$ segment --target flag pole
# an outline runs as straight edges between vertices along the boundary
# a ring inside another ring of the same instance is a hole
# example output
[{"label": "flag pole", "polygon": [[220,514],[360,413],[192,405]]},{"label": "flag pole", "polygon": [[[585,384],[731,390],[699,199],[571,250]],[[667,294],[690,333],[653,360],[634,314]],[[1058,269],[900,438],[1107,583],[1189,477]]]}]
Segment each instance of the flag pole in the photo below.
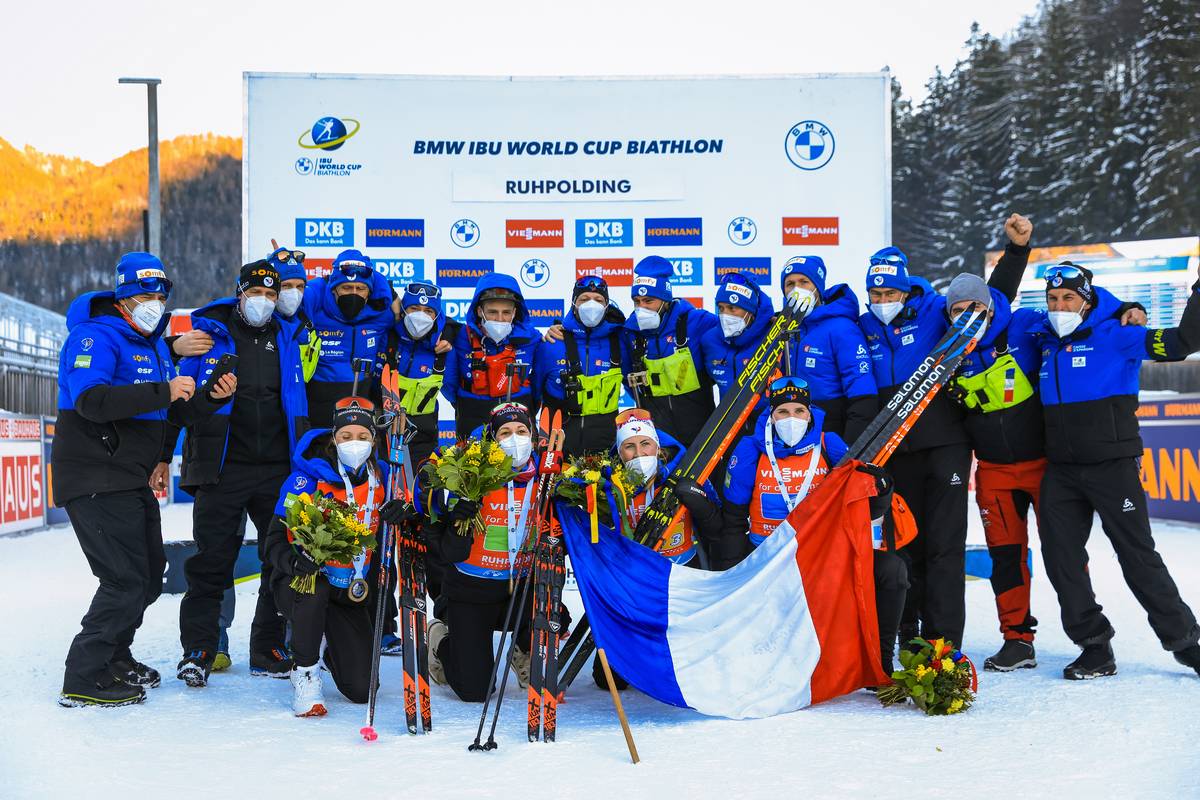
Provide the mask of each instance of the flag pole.
[{"label": "flag pole", "polygon": [[611,695],[617,712],[633,764],[637,764],[640,760],[627,719],[605,652],[603,648],[597,648],[597,656],[600,660]]}]

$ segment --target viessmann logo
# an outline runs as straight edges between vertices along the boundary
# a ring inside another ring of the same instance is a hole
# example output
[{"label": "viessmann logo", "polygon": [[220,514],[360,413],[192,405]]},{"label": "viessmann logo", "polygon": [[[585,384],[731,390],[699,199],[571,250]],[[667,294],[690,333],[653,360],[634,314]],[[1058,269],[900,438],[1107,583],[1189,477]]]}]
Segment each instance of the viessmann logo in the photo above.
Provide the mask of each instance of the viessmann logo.
[{"label": "viessmann logo", "polygon": [[506,244],[508,248],[564,247],[564,231],[563,220],[507,220],[505,228],[506,234]]},{"label": "viessmann logo", "polygon": [[782,245],[839,245],[839,217],[783,217],[782,222]]}]

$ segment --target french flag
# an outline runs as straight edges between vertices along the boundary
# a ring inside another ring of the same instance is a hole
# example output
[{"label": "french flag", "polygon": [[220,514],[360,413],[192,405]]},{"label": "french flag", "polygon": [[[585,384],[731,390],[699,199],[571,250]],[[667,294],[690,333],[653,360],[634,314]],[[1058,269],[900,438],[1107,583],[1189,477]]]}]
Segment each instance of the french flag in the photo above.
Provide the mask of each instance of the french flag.
[{"label": "french flag", "polygon": [[880,663],[868,498],[874,494],[874,480],[851,463],[834,470],[747,559],[725,572],[708,572],[673,564],[650,549],[602,528],[599,543],[591,544],[587,516],[576,507],[559,504],[558,511],[575,574],[598,647],[603,647],[613,669],[638,689],[663,702],[726,718],[758,718],[789,712],[886,681]]}]

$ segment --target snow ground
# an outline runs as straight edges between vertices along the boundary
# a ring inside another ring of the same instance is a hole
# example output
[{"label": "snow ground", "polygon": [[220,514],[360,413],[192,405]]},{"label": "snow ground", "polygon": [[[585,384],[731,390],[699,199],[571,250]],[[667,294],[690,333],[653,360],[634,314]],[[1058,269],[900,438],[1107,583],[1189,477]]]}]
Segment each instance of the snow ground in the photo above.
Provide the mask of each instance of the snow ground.
[{"label": "snow ground", "polygon": [[[119,709],[61,709],[54,702],[61,686],[62,660],[96,584],[68,527],[0,541],[0,605],[6,616],[0,675],[8,700],[0,730],[0,797],[156,797],[179,793],[226,797],[281,796],[336,790],[344,796],[455,798],[547,793],[557,797],[786,797],[814,791],[872,798],[897,794],[980,797],[1200,797],[1200,679],[1161,649],[1122,579],[1112,551],[1098,526],[1091,545],[1093,579],[1117,631],[1118,676],[1086,683],[1064,682],[1060,669],[1078,653],[1061,631],[1053,595],[1035,556],[1034,612],[1042,621],[1038,642],[1039,669],[1004,675],[981,672],[978,703],[962,717],[926,718],[912,707],[884,709],[865,691],[799,712],[766,720],[726,721],[662,705],[632,690],[623,695],[643,764],[631,766],[608,694],[592,687],[585,671],[560,712],[559,741],[550,745],[525,742],[523,699],[510,683],[498,734],[500,748],[491,754],[468,753],[481,707],[458,701],[447,688],[434,687],[434,733],[411,739],[403,731],[399,659],[385,658],[377,725],[381,739],[368,745],[358,735],[365,711],[341,699],[326,681],[332,713],[321,720],[293,719],[288,682],[248,677],[246,661],[249,614],[239,613],[232,632],[233,669],[214,676],[208,689],[189,689],[172,677],[176,660],[178,596],[164,596],[148,612],[134,649],[139,658],[163,671],[164,681],[143,706]],[[1186,598],[1200,609],[1200,529],[1159,522],[1155,538]],[[990,589],[984,580],[968,584],[967,652],[979,663],[1001,644]],[[250,609],[257,581],[239,586],[239,610]],[[973,511],[971,541],[983,542],[978,520]],[[53,574],[53,590],[41,590],[39,574]],[[171,512],[171,528],[188,515]]]}]

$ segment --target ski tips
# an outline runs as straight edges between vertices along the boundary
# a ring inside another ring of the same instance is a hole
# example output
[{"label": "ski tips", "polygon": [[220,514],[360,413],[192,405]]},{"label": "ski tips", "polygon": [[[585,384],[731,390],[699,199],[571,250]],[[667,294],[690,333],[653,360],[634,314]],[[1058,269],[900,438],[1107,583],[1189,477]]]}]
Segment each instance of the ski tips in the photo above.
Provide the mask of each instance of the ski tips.
[{"label": "ski tips", "polygon": [[358,731],[365,741],[370,742],[376,741],[378,738],[378,734],[372,726],[365,726]]}]

